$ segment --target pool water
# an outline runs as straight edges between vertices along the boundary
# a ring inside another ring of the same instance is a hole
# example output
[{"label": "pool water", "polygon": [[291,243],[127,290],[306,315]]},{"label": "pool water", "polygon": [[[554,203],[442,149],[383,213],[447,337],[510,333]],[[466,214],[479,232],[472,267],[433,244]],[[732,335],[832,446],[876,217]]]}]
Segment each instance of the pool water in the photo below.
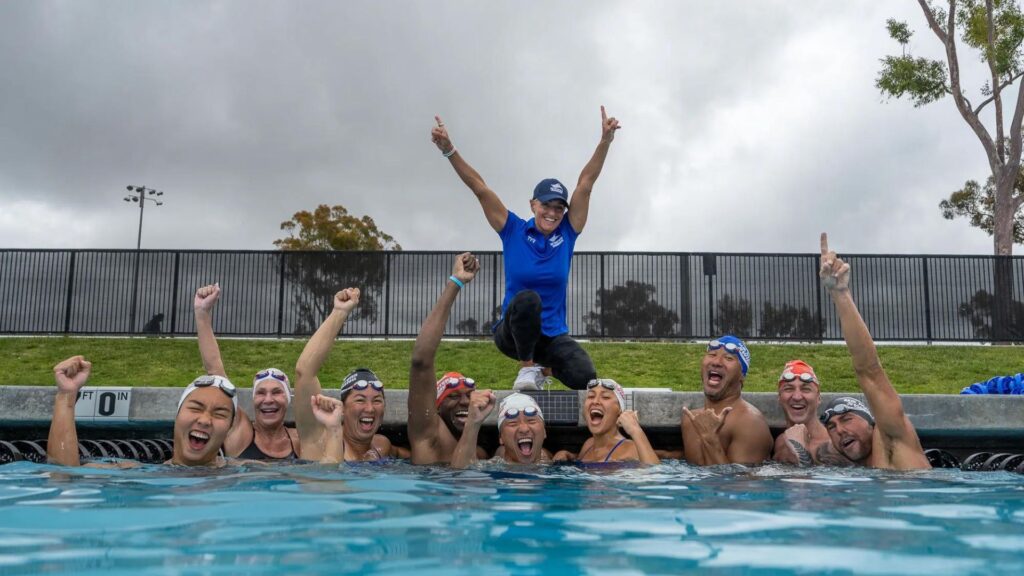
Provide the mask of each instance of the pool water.
[{"label": "pool water", "polygon": [[22,462],[0,466],[0,574],[70,573],[77,574],[318,574],[349,573],[436,574],[640,574],[713,573],[966,574],[1024,574],[1024,474],[946,470],[910,473],[841,469],[800,470],[784,467],[698,469],[679,462],[649,468],[583,469],[565,465],[521,470],[489,464],[465,472],[397,463],[332,467],[296,465],[197,470],[158,466],[112,471],[73,469]]}]

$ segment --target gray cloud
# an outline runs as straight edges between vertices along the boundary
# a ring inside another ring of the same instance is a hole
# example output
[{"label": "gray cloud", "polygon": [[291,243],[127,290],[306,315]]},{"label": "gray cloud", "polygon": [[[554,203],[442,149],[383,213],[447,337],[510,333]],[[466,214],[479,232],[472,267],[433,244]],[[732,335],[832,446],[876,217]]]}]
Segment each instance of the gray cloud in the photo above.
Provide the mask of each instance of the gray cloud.
[{"label": "gray cloud", "polygon": [[281,220],[320,203],[341,203],[357,214],[370,214],[407,249],[498,249],[498,242],[474,201],[428,139],[434,113],[443,115],[457,145],[513,210],[523,213],[535,181],[553,175],[571,184],[598,142],[600,104],[624,122],[594,196],[590,222],[578,250],[644,250],[813,251],[819,230],[828,229],[842,250],[872,252],[989,253],[990,240],[962,222],[942,221],[936,203],[968,178],[983,178],[987,168],[980,147],[948,101],[916,110],[903,101],[884,103],[872,85],[880,57],[895,50],[884,31],[885,17],[906,18],[918,31],[913,47],[922,56],[937,53],[914,4],[884,5],[865,1],[842,3],[543,2],[277,3],[6,2],[0,11],[0,247],[133,247],[138,214],[120,200],[126,184],[142,184],[166,191],[166,205],[146,213],[144,247],[271,249]]}]

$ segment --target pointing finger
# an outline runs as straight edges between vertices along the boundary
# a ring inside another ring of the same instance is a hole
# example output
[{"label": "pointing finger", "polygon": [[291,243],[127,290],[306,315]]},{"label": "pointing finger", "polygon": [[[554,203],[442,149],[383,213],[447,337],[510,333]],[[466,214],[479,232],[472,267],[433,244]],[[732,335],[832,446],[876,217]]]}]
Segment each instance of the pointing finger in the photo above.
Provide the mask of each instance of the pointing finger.
[{"label": "pointing finger", "polygon": [[822,232],[820,238],[820,246],[821,254],[824,256],[829,253],[828,238],[827,233]]},{"label": "pointing finger", "polygon": [[603,124],[607,119],[607,115],[605,109],[605,108],[603,105],[600,106],[602,121]]},{"label": "pointing finger", "polygon": [[435,120],[437,124],[438,127],[442,127],[444,126],[443,122],[439,116],[437,115],[435,115]]}]

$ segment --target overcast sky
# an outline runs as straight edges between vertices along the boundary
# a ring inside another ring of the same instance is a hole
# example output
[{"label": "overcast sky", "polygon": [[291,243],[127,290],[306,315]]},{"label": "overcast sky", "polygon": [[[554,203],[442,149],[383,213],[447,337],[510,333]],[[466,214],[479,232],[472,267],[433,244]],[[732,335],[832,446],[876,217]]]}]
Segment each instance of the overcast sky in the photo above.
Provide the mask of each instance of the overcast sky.
[{"label": "overcast sky", "polygon": [[[320,203],[341,204],[358,215],[369,214],[407,250],[501,249],[476,202],[428,138],[434,114],[442,115],[458,148],[512,210],[525,215],[533,187],[540,179],[556,176],[571,187],[600,138],[600,104],[623,122],[594,193],[588,227],[576,250],[807,252],[816,251],[818,232],[827,229],[837,250],[850,253],[992,253],[991,239],[965,222],[943,220],[937,203],[968,180],[988,175],[983,149],[948,99],[917,110],[907,101],[885,101],[873,86],[881,57],[899,51],[884,29],[888,16],[908,21],[916,31],[911,48],[917,56],[938,56],[940,50],[915,1],[539,2],[424,1],[420,2],[88,2],[0,1],[0,248],[135,248],[139,209],[122,201],[126,185],[143,185],[165,191],[163,207],[146,206],[143,248],[273,249],[282,220]],[[975,54],[964,49],[966,84],[977,102],[980,82]]]}]

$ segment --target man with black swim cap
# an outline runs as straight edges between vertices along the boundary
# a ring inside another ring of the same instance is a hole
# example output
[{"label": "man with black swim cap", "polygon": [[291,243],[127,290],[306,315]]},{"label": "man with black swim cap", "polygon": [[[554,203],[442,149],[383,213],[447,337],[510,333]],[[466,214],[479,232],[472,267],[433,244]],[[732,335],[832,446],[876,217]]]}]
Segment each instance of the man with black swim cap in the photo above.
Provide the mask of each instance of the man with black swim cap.
[{"label": "man with black swim cap", "polygon": [[821,234],[821,279],[835,304],[840,321],[841,329],[851,355],[858,383],[866,400],[866,404],[852,397],[841,397],[830,402],[821,418],[836,449],[855,463],[864,466],[902,470],[931,468],[914,427],[905,414],[899,397],[881,364],[875,345],[864,321],[859,313],[850,293],[850,266],[829,250],[827,234]]}]

